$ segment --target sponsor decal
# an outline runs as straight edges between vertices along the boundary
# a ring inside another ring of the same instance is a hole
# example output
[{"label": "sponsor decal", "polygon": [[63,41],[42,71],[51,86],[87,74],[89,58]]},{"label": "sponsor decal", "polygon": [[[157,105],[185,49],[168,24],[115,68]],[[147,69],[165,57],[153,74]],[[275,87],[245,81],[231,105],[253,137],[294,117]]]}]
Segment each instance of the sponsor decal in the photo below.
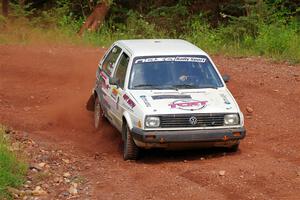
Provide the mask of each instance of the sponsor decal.
[{"label": "sponsor decal", "polygon": [[204,63],[206,62],[206,58],[194,57],[182,57],[177,56],[173,57],[159,57],[145,58],[137,59],[135,62],[135,64],[139,63],[143,63],[158,62],[173,62],[171,61],[180,62],[195,62]]},{"label": "sponsor decal", "polygon": [[101,84],[103,89],[109,89],[109,85],[104,82],[106,81],[103,81],[102,84]]},{"label": "sponsor decal", "polygon": [[207,101],[200,101],[191,99],[189,100],[177,100],[173,102],[170,104],[169,105],[172,109],[176,109],[175,108],[183,110],[187,110],[191,111],[198,110],[202,109],[207,106]]},{"label": "sponsor decal", "polygon": [[115,96],[117,96],[119,93],[119,91],[115,86],[112,90],[112,94]]},{"label": "sponsor decal", "polygon": [[126,102],[131,108],[134,108],[136,105],[129,97],[126,93],[125,95],[124,93],[123,98]]},{"label": "sponsor decal", "polygon": [[111,96],[115,101],[117,99],[119,92],[117,88],[115,87],[113,87],[111,92]]},{"label": "sponsor decal", "polygon": [[103,99],[103,106],[107,108],[108,109],[110,109],[110,106],[107,100],[105,99]]},{"label": "sponsor decal", "polygon": [[220,94],[220,96],[223,98],[224,102],[225,106],[226,104],[226,109],[228,110],[232,109],[231,102],[230,102],[225,94]]},{"label": "sponsor decal", "polygon": [[146,106],[147,107],[151,107],[151,105],[147,99],[145,95],[143,95],[139,97],[143,100],[143,101]]},{"label": "sponsor decal", "polygon": [[220,95],[223,99],[225,104],[231,104],[227,97],[225,96],[227,95],[221,94]]},{"label": "sponsor decal", "polygon": [[102,88],[104,89],[108,89],[109,87],[108,83],[107,85],[106,82],[106,81],[108,78],[104,73],[102,70],[100,73],[100,77],[103,79],[100,79]]},{"label": "sponsor decal", "polygon": [[109,79],[108,78],[104,73],[102,70],[100,73],[100,76],[105,80]]}]

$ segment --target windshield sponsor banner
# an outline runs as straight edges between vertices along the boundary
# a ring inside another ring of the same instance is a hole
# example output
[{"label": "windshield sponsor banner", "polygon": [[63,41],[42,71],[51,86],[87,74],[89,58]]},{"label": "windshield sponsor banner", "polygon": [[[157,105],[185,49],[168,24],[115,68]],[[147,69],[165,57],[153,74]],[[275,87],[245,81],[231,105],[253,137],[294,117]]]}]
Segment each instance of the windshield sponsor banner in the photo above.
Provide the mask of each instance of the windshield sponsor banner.
[{"label": "windshield sponsor banner", "polygon": [[178,109],[192,111],[198,110],[202,109],[207,106],[207,101],[200,101],[191,99],[189,100],[177,100],[173,102],[170,104],[168,105],[173,109]]},{"label": "windshield sponsor banner", "polygon": [[172,56],[174,57],[161,57],[143,58],[137,59],[135,62],[135,64],[142,63],[159,62],[192,62],[205,63],[207,59],[208,58],[192,57],[183,57],[175,56],[177,57]]}]

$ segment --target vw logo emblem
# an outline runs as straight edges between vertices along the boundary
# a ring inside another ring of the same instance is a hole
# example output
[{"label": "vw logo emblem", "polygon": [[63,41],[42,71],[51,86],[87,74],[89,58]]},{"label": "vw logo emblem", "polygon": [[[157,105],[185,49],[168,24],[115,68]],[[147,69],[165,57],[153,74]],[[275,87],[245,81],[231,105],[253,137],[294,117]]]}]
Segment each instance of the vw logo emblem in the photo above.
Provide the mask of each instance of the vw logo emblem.
[{"label": "vw logo emblem", "polygon": [[197,121],[198,122],[196,117],[193,116],[189,118],[189,123],[192,125],[197,125]]}]

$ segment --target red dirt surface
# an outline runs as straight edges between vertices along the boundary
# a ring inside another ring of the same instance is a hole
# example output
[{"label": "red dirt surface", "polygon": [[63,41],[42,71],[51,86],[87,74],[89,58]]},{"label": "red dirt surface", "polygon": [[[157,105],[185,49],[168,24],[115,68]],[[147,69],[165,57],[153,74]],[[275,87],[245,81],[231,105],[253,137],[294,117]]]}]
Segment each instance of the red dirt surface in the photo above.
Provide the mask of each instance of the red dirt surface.
[{"label": "red dirt surface", "polygon": [[[154,150],[145,152],[138,162],[122,161],[122,144],[120,134],[106,122],[98,132],[93,129],[93,114],[85,110],[85,104],[89,97],[94,83],[97,64],[103,53],[104,49],[63,46],[39,46],[1,45],[0,50],[0,123],[8,125],[16,129],[28,132],[29,136],[42,143],[84,156],[85,160],[80,160],[83,166],[88,163],[90,167],[83,172],[88,181],[92,194],[91,199],[181,199],[280,199],[300,199],[300,121],[300,67],[286,64],[278,64],[259,58],[244,58],[240,59],[215,56],[214,59],[221,72],[232,76],[228,86],[238,102],[246,117],[247,137],[243,140],[237,153],[226,153],[219,149],[184,151],[170,151]],[[247,107],[254,109],[251,114],[246,112]],[[219,176],[220,170],[225,170],[225,176]]]}]

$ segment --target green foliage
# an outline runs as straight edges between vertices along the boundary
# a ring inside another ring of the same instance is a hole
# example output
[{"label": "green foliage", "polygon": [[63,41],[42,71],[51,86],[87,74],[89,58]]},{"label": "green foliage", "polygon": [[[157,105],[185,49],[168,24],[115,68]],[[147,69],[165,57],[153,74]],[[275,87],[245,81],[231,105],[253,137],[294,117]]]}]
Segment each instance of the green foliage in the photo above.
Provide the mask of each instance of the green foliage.
[{"label": "green foliage", "polygon": [[7,190],[7,187],[18,187],[23,183],[25,174],[27,169],[26,165],[20,162],[14,153],[9,150],[8,145],[9,147],[9,142],[7,138],[5,138],[5,128],[2,126],[0,126],[0,199],[10,198],[10,196]]},{"label": "green foliage", "polygon": [[198,45],[198,46],[211,53],[221,53],[229,55],[243,56],[254,55],[261,55],[272,58],[276,60],[286,60],[292,63],[300,63],[300,30],[298,25],[292,23],[286,24],[258,24],[255,35],[245,32],[240,33],[238,29],[233,25],[223,26],[216,29],[213,29],[205,23],[201,23],[199,21],[193,21],[191,25],[191,30],[187,34],[182,36],[182,37]]},{"label": "green foliage", "polygon": [[188,10],[186,6],[179,3],[174,6],[168,7],[169,6],[164,6],[156,8],[149,12],[146,16],[146,20],[159,27],[164,27],[170,37],[176,37],[179,33],[183,32],[184,28],[186,25],[186,21],[182,19],[186,19],[189,18],[189,14]]},{"label": "green foliage", "polygon": [[31,24],[35,26],[38,26],[44,28],[54,28],[60,26],[70,25],[72,13],[70,11],[70,1],[68,0],[58,0],[60,1],[56,1],[56,5],[54,8],[47,10],[41,10],[37,12],[37,17],[32,18]]},{"label": "green foliage", "polygon": [[21,7],[20,4],[11,2],[9,4],[10,8],[10,12],[9,15],[16,18],[19,17],[28,17],[32,15],[34,14],[32,13],[34,13],[36,9],[31,7],[32,5],[33,4],[29,3],[25,5],[23,6],[25,7]]},{"label": "green foliage", "polygon": [[83,37],[84,44],[86,43],[97,46],[101,45],[102,46],[107,46],[111,45],[114,41],[122,39],[126,39],[157,38],[161,38],[165,37],[165,32],[161,31],[158,31],[154,24],[148,22],[141,16],[136,12],[130,10],[127,14],[127,20],[123,23],[114,23],[110,18],[101,28],[101,29],[96,32],[87,32]]},{"label": "green foliage", "polygon": [[163,35],[162,31],[158,31],[158,29],[156,29],[155,25],[146,21],[145,18],[137,13],[138,12],[130,11],[128,14],[127,23],[126,21],[126,26],[121,29],[123,33],[129,32],[128,33],[128,35],[132,37],[143,38],[150,38],[163,37]]},{"label": "green foliage", "polygon": [[[187,39],[209,53],[221,53],[231,55],[243,56],[254,55],[261,55],[279,60],[287,60],[291,62],[300,62],[300,43],[299,45],[300,23],[300,2],[293,0],[225,0],[229,3],[218,3],[211,1],[205,5],[196,0],[183,0],[177,1],[171,0],[160,2],[151,0],[151,2],[137,1],[136,8],[122,6],[122,1],[110,1],[110,12],[101,28],[96,32],[86,32],[82,38],[77,37],[76,33],[83,24],[90,9],[96,5],[99,1],[94,0],[90,1],[90,5],[78,0],[73,1],[69,0],[52,0],[52,6],[47,6],[48,9],[34,9],[34,6],[26,8],[26,13],[18,11],[20,8],[14,6],[15,12],[22,16],[26,16],[26,20],[20,22],[27,25],[32,29],[30,34],[24,30],[14,33],[22,42],[30,39],[30,35],[34,35],[34,38],[45,38],[50,41],[92,45],[97,46],[108,46],[116,40],[121,39],[146,38],[178,38]],[[211,11],[205,7],[210,5],[218,11]],[[3,38],[0,32],[0,42],[9,40]],[[212,19],[217,20],[217,23],[212,23]],[[199,7],[197,12],[195,12],[195,7]],[[218,13],[218,16],[213,16],[214,13]]]},{"label": "green foliage", "polygon": [[248,14],[239,17],[227,15],[223,13],[223,17],[229,19],[228,23],[220,26],[216,28],[212,28],[208,23],[204,15],[200,15],[190,20],[188,31],[184,35],[180,36],[189,40],[210,53],[221,53],[231,55],[243,56],[254,55],[261,55],[278,60],[286,60],[292,63],[296,63],[300,62],[300,22],[297,18],[292,16],[291,12],[286,10],[284,7],[279,10],[274,8],[274,4],[267,4],[261,1],[258,3],[250,4],[248,0],[249,5],[246,5]]},{"label": "green foliage", "polygon": [[203,17],[204,16],[200,14],[200,15],[191,19],[187,26],[188,27],[185,33],[186,34],[181,35],[181,39],[186,39],[190,41],[198,46],[204,50],[213,53],[217,53],[218,48],[221,44],[222,43],[221,38],[217,31],[216,31],[212,28],[210,26]]},{"label": "green foliage", "polygon": [[0,14],[0,28],[4,28],[5,24],[6,24],[7,20],[4,16]]},{"label": "green foliage", "polygon": [[188,15],[187,7],[179,4],[176,5],[171,7],[164,6],[154,9],[147,14],[148,16],[157,17],[164,17],[171,18],[175,16],[184,16]]},{"label": "green foliage", "polygon": [[258,36],[255,41],[254,49],[261,55],[266,55],[275,59],[284,59],[288,60],[292,62],[300,62],[300,36],[296,29],[294,29],[292,25],[275,25],[264,25],[260,27],[260,31]]}]

